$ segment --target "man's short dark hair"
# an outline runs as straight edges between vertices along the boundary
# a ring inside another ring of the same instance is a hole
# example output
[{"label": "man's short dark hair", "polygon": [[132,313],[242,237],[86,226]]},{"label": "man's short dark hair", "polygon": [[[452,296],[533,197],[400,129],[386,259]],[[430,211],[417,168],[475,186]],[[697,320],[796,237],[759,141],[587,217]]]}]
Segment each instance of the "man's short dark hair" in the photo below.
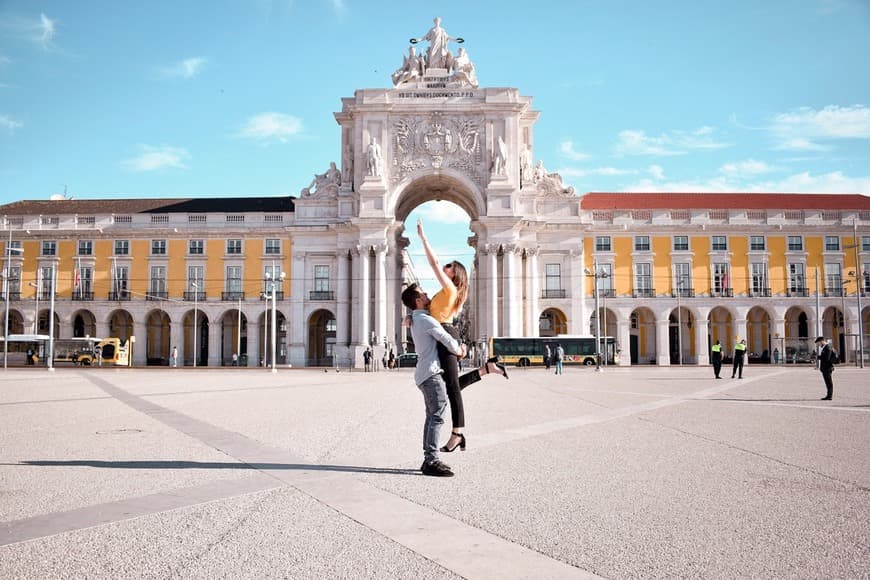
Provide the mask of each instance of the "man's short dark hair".
[{"label": "man's short dark hair", "polygon": [[420,289],[416,283],[412,283],[402,292],[401,299],[403,304],[412,311],[416,309],[416,302],[420,294]]},{"label": "man's short dark hair", "polygon": [[816,344],[825,340],[826,339],[822,336],[820,336],[816,338],[814,342],[816,343]]}]

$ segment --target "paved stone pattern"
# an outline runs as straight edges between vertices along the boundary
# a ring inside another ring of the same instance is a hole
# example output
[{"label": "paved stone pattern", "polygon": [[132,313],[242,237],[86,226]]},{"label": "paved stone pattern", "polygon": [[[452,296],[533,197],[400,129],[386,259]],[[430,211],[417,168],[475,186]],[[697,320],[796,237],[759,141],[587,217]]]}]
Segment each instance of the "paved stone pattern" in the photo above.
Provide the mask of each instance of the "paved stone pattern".
[{"label": "paved stone pattern", "polygon": [[752,366],[742,380],[713,380],[708,368],[569,368],[559,377],[542,369],[514,370],[509,381],[492,375],[464,391],[469,451],[442,455],[458,474],[450,480],[420,476],[423,405],[410,371],[337,373],[286,369],[274,374],[257,369],[10,369],[0,376],[0,578],[578,578],[793,577],[870,578],[870,370],[837,368],[835,401],[818,401],[825,391],[819,373],[809,368]]}]

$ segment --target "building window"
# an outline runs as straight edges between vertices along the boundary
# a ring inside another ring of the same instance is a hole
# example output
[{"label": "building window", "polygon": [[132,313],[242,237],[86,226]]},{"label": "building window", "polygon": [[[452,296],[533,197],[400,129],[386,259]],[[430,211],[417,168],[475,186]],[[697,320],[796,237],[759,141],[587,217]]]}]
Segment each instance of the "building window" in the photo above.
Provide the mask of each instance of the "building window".
[{"label": "building window", "polygon": [[325,265],[314,265],[314,288],[315,292],[329,292],[329,267]]},{"label": "building window", "polygon": [[673,283],[673,288],[679,295],[684,297],[693,295],[692,289],[691,268],[691,263],[675,263],[673,266],[673,272],[674,276]]},{"label": "building window", "polygon": [[612,251],[611,238],[610,236],[597,236],[595,239],[595,251],[600,252],[608,252]]},{"label": "building window", "polygon": [[21,288],[21,269],[17,266],[11,266],[7,268],[9,273],[8,279],[4,276],[2,290],[5,297],[7,290],[11,296],[20,296]]},{"label": "building window", "polygon": [[787,243],[787,247],[788,251],[803,251],[803,242],[801,236],[788,236]]},{"label": "building window", "polygon": [[862,236],[861,241],[861,251],[867,252],[870,251],[870,236]]},{"label": "building window", "polygon": [[650,240],[649,236],[635,236],[634,243],[634,251],[650,251]]},{"label": "building window", "polygon": [[751,291],[753,295],[764,296],[769,296],[769,288],[767,282],[767,264],[763,262],[755,262],[750,265],[751,273]]},{"label": "building window", "polygon": [[651,270],[651,263],[637,263],[634,265],[635,283],[635,294],[644,297],[651,297],[653,292]]},{"label": "building window", "polygon": [[762,251],[766,250],[766,241],[764,236],[750,236],[750,251]]},{"label": "building window", "polygon": [[242,239],[228,239],[226,242],[226,253],[229,255],[237,255],[242,254]]},{"label": "building window", "polygon": [[713,263],[712,280],[712,289],[715,295],[729,295],[730,291],[729,267],[728,263]]},{"label": "building window", "polygon": [[57,241],[43,241],[41,247],[41,256],[55,256],[57,251]]},{"label": "building window", "polygon": [[159,297],[165,297],[166,289],[166,266],[152,266],[150,270],[151,274],[149,288],[149,292],[152,296]]},{"label": "building window", "polygon": [[689,251],[689,243],[688,236],[674,236],[673,241],[673,251]]},{"label": "building window", "polygon": [[240,293],[242,290],[242,266],[226,266],[226,292],[231,293]]},{"label": "building window", "polygon": [[88,266],[78,268],[79,272],[78,288],[73,289],[81,295],[85,295],[90,296],[93,290],[93,267]]},{"label": "building window", "polygon": [[204,275],[204,266],[188,266],[188,279],[187,284],[188,292],[196,292],[203,293],[205,289],[203,281]]},{"label": "building window", "polygon": [[597,271],[596,282],[600,296],[609,297],[613,297],[614,295],[613,291],[612,264],[605,264],[599,263],[597,266]]},{"label": "building window", "polygon": [[204,255],[204,240],[200,239],[190,239],[188,247],[188,255]]},{"label": "building window", "polygon": [[837,236],[825,236],[825,251],[840,251],[840,238]]},{"label": "building window", "polygon": [[129,270],[127,266],[117,266],[113,268],[113,278],[112,282],[113,286],[114,299],[118,300],[128,296],[129,286]]},{"label": "building window", "polygon": [[842,294],[842,276],[841,265],[838,263],[824,263],[825,279],[825,289],[827,294],[838,296]]},{"label": "building window", "polygon": [[281,295],[283,282],[281,279],[281,267],[277,265],[268,265],[264,267],[263,289],[264,293],[269,294],[273,289]]},{"label": "building window", "polygon": [[151,241],[151,255],[166,255],[166,239],[155,239]]},{"label": "building window", "polygon": [[114,254],[117,255],[125,255],[123,256],[129,255],[129,240],[115,240],[114,245]]},{"label": "building window", "polygon": [[728,251],[727,242],[727,236],[712,236],[711,240],[712,244],[712,251]]},{"label": "building window", "polygon": [[281,253],[281,239],[265,239],[265,254],[277,255]]},{"label": "building window", "polygon": [[562,290],[561,277],[561,264],[545,264],[545,288],[547,296],[555,296]]},{"label": "building window", "polygon": [[870,263],[864,263],[861,272],[857,274],[862,278],[861,286],[865,294],[870,293]]},{"label": "building window", "polygon": [[789,263],[789,291],[792,293],[803,293],[806,289],[804,271],[804,265],[800,263]]},{"label": "building window", "polygon": [[78,240],[78,256],[89,256],[93,255],[93,241],[89,240]]}]

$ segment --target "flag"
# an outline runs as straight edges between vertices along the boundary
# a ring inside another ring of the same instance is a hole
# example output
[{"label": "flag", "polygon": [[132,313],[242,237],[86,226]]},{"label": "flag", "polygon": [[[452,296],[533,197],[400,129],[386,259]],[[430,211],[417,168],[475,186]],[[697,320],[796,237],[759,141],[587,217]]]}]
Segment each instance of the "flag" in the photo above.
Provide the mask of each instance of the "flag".
[{"label": "flag", "polygon": [[77,292],[80,289],[81,283],[80,269],[76,268],[74,272],[74,288]]}]

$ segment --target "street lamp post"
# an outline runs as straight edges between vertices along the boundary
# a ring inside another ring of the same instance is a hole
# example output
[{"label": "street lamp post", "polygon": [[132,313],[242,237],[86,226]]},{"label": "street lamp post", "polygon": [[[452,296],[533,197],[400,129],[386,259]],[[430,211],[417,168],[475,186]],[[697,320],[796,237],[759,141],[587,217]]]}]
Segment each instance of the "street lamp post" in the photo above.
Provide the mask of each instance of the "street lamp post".
[{"label": "street lamp post", "polygon": [[861,296],[863,288],[861,281],[861,265],[859,259],[859,241],[857,231],[857,219],[853,217],[853,246],[855,262],[855,268],[856,296],[858,311],[858,344],[860,368],[864,368],[864,354],[863,331],[863,320]]},{"label": "street lamp post", "polygon": [[277,294],[276,285],[280,285],[283,281],[285,277],[285,273],[281,272],[276,279],[273,279],[273,272],[267,272],[266,276],[269,281],[269,290],[266,295],[267,299],[271,297],[272,303],[272,317],[271,324],[272,328],[271,361],[271,372],[276,373],[277,371],[276,365],[277,349]]},{"label": "street lamp post", "polygon": [[4,349],[3,366],[5,370],[8,365],[8,346],[9,324],[9,293],[10,277],[9,279],[11,253],[14,251],[19,253],[23,253],[23,248],[11,248],[12,238],[12,231],[10,228],[8,241],[6,245],[5,259],[3,271],[5,298],[4,336]]},{"label": "street lamp post", "polygon": [[594,286],[595,326],[596,356],[596,371],[601,373],[601,335],[599,301],[599,294],[598,279],[610,277],[607,273],[598,271],[597,262],[593,262],[593,272],[586,268],[584,270],[585,276],[593,278]]},{"label": "street lamp post", "polygon": [[197,336],[198,330],[197,326],[198,318],[198,285],[195,281],[190,283],[194,290],[194,302],[193,333],[193,368],[196,368],[197,364]]},{"label": "street lamp post", "polygon": [[51,268],[50,295],[49,326],[49,341],[48,364],[48,370],[53,372],[55,370],[53,364],[54,344],[54,319],[55,297],[56,281],[57,269],[56,264],[53,264]]},{"label": "street lamp post", "polygon": [[677,281],[676,288],[677,286],[677,300],[678,304],[677,315],[678,319],[677,336],[678,365],[682,366],[683,362],[682,357],[682,344],[681,333],[682,329],[681,316],[681,300],[682,288],[684,281],[684,276],[680,276]]}]

